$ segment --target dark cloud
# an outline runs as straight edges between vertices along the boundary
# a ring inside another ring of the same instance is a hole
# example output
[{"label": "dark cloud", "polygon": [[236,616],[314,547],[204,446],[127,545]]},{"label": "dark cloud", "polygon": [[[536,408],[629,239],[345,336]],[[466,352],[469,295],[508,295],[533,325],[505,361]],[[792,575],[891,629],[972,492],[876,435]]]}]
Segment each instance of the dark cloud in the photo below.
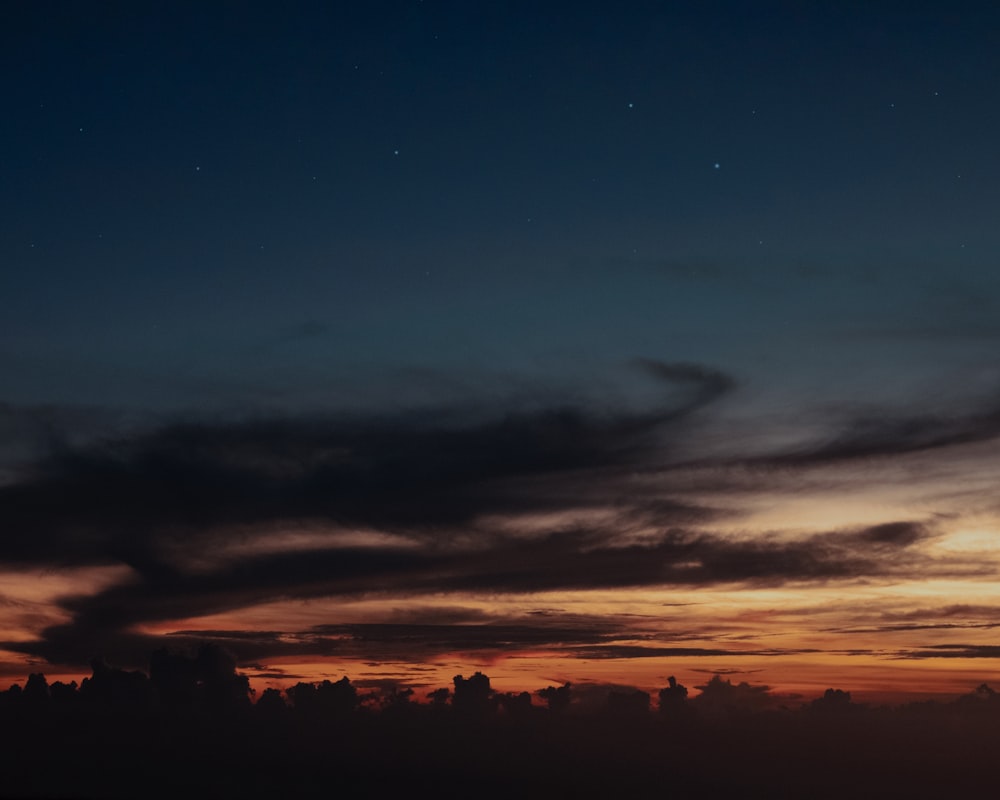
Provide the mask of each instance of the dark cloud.
[{"label": "dark cloud", "polygon": [[[484,655],[505,653],[534,648],[557,649],[572,657],[588,658],[605,657],[599,646],[623,637],[634,638],[635,634],[625,623],[601,617],[573,617],[569,614],[567,619],[542,622],[522,622],[500,619],[493,622],[476,624],[357,623],[316,625],[304,631],[200,630],[181,630],[168,634],[165,638],[133,634],[113,629],[93,630],[89,644],[81,641],[78,626],[87,622],[80,619],[75,628],[53,628],[46,632],[48,641],[42,645],[26,644],[11,646],[24,651],[41,653],[56,660],[83,657],[87,647],[104,646],[103,654],[111,654],[121,663],[140,664],[151,649],[167,641],[172,649],[194,652],[205,642],[221,644],[258,677],[289,678],[266,665],[268,661],[304,655],[367,659],[374,665],[386,662],[422,662],[442,655],[476,652]],[[694,649],[674,648],[677,653],[697,654]],[[594,646],[593,652],[581,649],[588,645]]]},{"label": "dark cloud", "polygon": [[1000,659],[1000,645],[952,644],[941,644],[939,645],[931,645],[924,648],[902,651],[895,657],[906,659],[964,658]]},{"label": "dark cloud", "polygon": [[[651,431],[682,418],[719,395],[732,383],[719,373],[693,365],[647,365],[673,386],[681,385],[688,393],[667,408],[640,414],[599,415],[568,407],[514,414],[468,424],[438,415],[406,415],[397,417],[255,420],[234,424],[176,424],[131,439],[55,452],[20,483],[0,488],[0,528],[19,531],[4,542],[0,556],[6,562],[126,563],[143,572],[157,567],[156,532],[181,527],[192,536],[219,526],[296,519],[315,519],[388,528],[415,528],[467,523],[478,515],[585,505],[592,492],[583,491],[586,472],[630,465],[652,452]],[[543,492],[530,490],[532,480],[560,477]],[[676,509],[691,516],[698,510],[676,503]]]},{"label": "dark cloud", "polygon": [[[528,540],[496,538],[470,548],[347,548],[271,555],[240,560],[208,572],[188,573],[166,569],[92,595],[66,599],[63,604],[73,621],[44,630],[41,641],[10,646],[59,661],[86,661],[97,647],[147,650],[145,639],[126,632],[136,624],[223,612],[272,599],[360,595],[372,590],[403,596],[449,591],[529,592],[550,590],[739,583],[763,585],[902,574],[922,566],[919,555],[911,551],[913,536],[882,536],[881,528],[840,531],[789,541],[774,538],[734,539],[672,529],[651,544],[618,546],[601,531],[563,531]],[[543,628],[511,630],[493,626],[448,626],[449,648],[475,648],[487,640],[502,642],[509,633],[511,646],[559,642],[560,629],[555,621],[547,618]],[[309,652],[331,654],[342,650],[344,641],[331,630],[329,640],[315,634],[300,645]],[[257,635],[255,645],[241,641],[240,654],[261,659],[274,652],[274,636]],[[382,640],[388,635],[443,634],[445,626],[409,626],[378,628]],[[594,642],[594,630],[582,639],[579,629],[567,629],[565,642]],[[337,628],[357,641],[358,631],[376,632],[374,628]]]},{"label": "dark cloud", "polygon": [[[732,584],[768,585],[909,574],[925,565],[916,546],[930,532],[913,520],[798,537],[715,535],[698,527],[713,518],[712,510],[634,483],[635,468],[662,457],[672,426],[732,390],[731,377],[700,365],[642,361],[641,366],[668,387],[672,399],[662,410],[609,415],[567,406],[469,421],[444,414],[255,420],[235,424],[183,423],[99,445],[58,450],[19,483],[0,488],[0,529],[18,532],[0,542],[0,560],[10,564],[128,564],[133,578],[92,595],[61,599],[70,621],[44,630],[39,640],[9,646],[56,661],[79,663],[96,654],[128,660],[151,649],[150,637],[135,633],[135,626],[227,612],[273,600],[360,596],[372,591],[409,598],[447,591],[514,593],[649,586]],[[417,614],[400,627],[315,630],[296,639],[272,632],[216,632],[241,658],[264,662],[282,652],[332,654],[369,647],[382,652],[418,643],[430,650],[549,645],[606,646],[607,630],[560,630],[557,622],[545,619],[545,628],[478,626],[473,619],[423,617]],[[227,555],[225,545],[243,541],[247,531],[281,531],[297,524],[388,532],[397,538],[364,546],[317,542],[303,549],[239,550]],[[542,513],[561,521],[541,530],[519,530],[518,518]],[[587,508],[612,514],[600,522],[575,522]],[[193,643],[206,637],[190,632],[177,639]]]},{"label": "dark cloud", "polygon": [[967,622],[962,623],[891,624],[883,625],[850,627],[829,629],[825,632],[852,634],[863,633],[887,633],[923,630],[964,630],[989,629],[1000,627],[999,622],[982,623]]},{"label": "dark cloud", "polygon": [[1000,607],[989,605],[969,604],[963,603],[934,608],[920,608],[903,611],[880,611],[872,615],[864,614],[862,624],[826,628],[823,632],[852,634],[859,633],[902,632],[918,630],[979,629],[988,629],[1000,627]]},{"label": "dark cloud", "polygon": [[733,390],[736,385],[735,381],[730,375],[700,364],[688,363],[666,363],[650,359],[637,359],[636,364],[653,377],[689,388],[691,394],[688,404],[680,409],[682,413],[712,401]]},{"label": "dark cloud", "polygon": [[708,674],[721,676],[747,674],[754,674],[764,671],[761,669],[719,669],[693,668],[692,667],[691,672]]},{"label": "dark cloud", "polygon": [[682,647],[608,644],[602,645],[570,648],[569,653],[575,657],[587,659],[615,659],[705,657],[733,656],[738,657],[768,657],[817,652],[809,649],[794,649],[735,650],[720,648]]},{"label": "dark cloud", "polygon": [[910,522],[893,522],[869,527],[859,532],[858,536],[860,540],[879,545],[904,546],[910,545],[927,535],[927,529],[921,524]]},{"label": "dark cloud", "polygon": [[992,440],[1000,436],[1000,407],[991,407],[979,413],[953,415],[873,416],[860,417],[847,421],[837,433],[822,441],[782,453],[766,455],[743,461],[745,465],[770,467],[818,466],[848,461],[880,457],[899,456],[931,450]]},{"label": "dark cloud", "polygon": [[530,647],[599,642],[622,634],[621,624],[600,619],[590,619],[587,625],[561,625],[557,622],[545,625],[505,624],[454,625],[373,623],[324,625],[312,627],[311,633],[340,637],[348,637],[362,649],[367,642],[397,647],[401,645],[405,651],[420,649],[442,652],[489,649],[512,650]]},{"label": "dark cloud", "polygon": [[64,450],[71,447],[86,447],[103,437],[137,425],[137,419],[118,410],[96,406],[56,404],[19,404],[0,402],[0,485],[18,483],[25,471],[32,472],[35,467],[34,463],[41,454]]},{"label": "dark cloud", "polygon": [[914,540],[891,542],[871,539],[870,529],[839,531],[790,540],[768,537],[731,538],[671,528],[653,542],[620,547],[600,532],[582,531],[561,532],[511,546],[499,545],[481,553],[462,554],[452,563],[465,567],[460,571],[452,569],[437,578],[435,584],[458,589],[486,588],[513,591],[539,591],[547,589],[581,589],[647,585],[696,585],[730,582],[776,584],[799,580],[815,580],[889,574],[903,568],[910,555],[907,548]]}]

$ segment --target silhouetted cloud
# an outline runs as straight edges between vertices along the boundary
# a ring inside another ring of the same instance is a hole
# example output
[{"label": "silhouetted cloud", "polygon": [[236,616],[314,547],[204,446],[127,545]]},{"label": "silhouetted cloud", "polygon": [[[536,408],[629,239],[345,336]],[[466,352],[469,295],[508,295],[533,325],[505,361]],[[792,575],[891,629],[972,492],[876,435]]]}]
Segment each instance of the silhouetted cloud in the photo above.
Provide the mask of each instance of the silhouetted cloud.
[{"label": "silhouetted cloud", "polygon": [[[934,534],[923,522],[908,520],[794,536],[772,534],[722,535],[704,529],[719,513],[689,498],[632,479],[669,452],[675,424],[734,389],[732,377],[706,366],[646,361],[639,365],[669,388],[670,400],[663,409],[618,414],[565,407],[472,419],[443,412],[372,417],[259,419],[230,424],[179,423],[123,439],[74,448],[62,446],[12,485],[0,487],[0,527],[19,532],[0,544],[0,560],[20,566],[124,564],[132,569],[128,579],[93,594],[64,597],[57,602],[70,620],[44,629],[38,640],[0,643],[8,649],[66,663],[84,663],[96,654],[129,664],[156,646],[157,637],[136,632],[136,626],[232,611],[271,600],[361,596],[373,589],[410,599],[441,592],[515,593],[652,586],[765,585],[924,574],[968,574],[969,565],[938,558],[932,565],[919,545]],[[378,659],[412,646],[435,652],[547,646],[590,648],[594,658],[682,654],[676,642],[633,648],[615,641],[613,627],[564,628],[554,619],[534,627],[485,619],[482,626],[460,609],[441,619],[415,609],[408,625],[356,626],[337,630],[213,632],[242,661],[266,662],[281,654],[360,654],[366,645]],[[187,630],[173,640],[195,646],[213,634]],[[909,425],[882,428],[880,441],[912,431]],[[839,444],[821,457],[860,448]],[[702,648],[701,655],[725,653],[725,649]]]},{"label": "silhouetted cloud", "polygon": [[[178,619],[240,608],[268,597],[311,597],[361,594],[373,587],[407,596],[444,591],[480,590],[506,592],[678,585],[703,585],[723,582],[777,585],[791,581],[811,581],[903,574],[926,567],[921,554],[910,546],[925,533],[918,523],[899,523],[894,526],[836,531],[793,540],[763,537],[736,539],[680,530],[668,531],[649,544],[619,546],[602,531],[565,531],[528,539],[486,538],[470,547],[454,545],[416,548],[349,548],[274,554],[235,561],[207,572],[185,572],[170,568],[146,572],[142,579],[114,586],[96,594],[62,601],[73,621],[46,629],[39,642],[11,643],[9,647],[60,661],[88,658],[96,647],[114,648],[128,640],[132,649],[149,649],[145,638],[126,631],[138,623]],[[241,644],[255,658],[263,658],[273,637],[256,635]],[[328,653],[338,647],[335,640],[322,647],[315,639],[309,646]]]},{"label": "silhouetted cloud", "polygon": [[633,717],[645,715],[650,709],[650,694],[642,690],[624,691],[612,690],[607,697],[607,710],[614,715],[624,717]]},{"label": "silhouetted cloud", "polygon": [[938,644],[916,649],[898,652],[897,657],[907,659],[965,658],[975,658],[1000,659],[1000,645],[958,644]]},{"label": "silhouetted cloud", "polygon": [[[52,658],[83,658],[82,648],[103,653],[147,648],[146,637],[127,630],[138,623],[234,609],[268,598],[358,594],[377,584],[389,591],[425,592],[474,585],[481,579],[499,589],[514,589],[517,546],[504,533],[476,527],[480,517],[559,512],[612,502],[619,490],[608,484],[610,473],[653,451],[650,434],[716,398],[732,384],[718,373],[695,365],[645,365],[680,394],[661,409],[640,413],[601,414],[567,406],[474,419],[439,414],[330,418],[260,419],[231,424],[187,423],[77,447],[60,445],[12,484],[0,487],[0,528],[18,532],[0,544],[0,561],[23,566],[126,564],[134,571],[132,580],[92,596],[61,600],[73,621],[47,629],[37,650]],[[226,555],[226,546],[243,541],[247,528],[298,525],[373,529],[398,533],[397,543],[360,546],[317,544],[297,550]],[[710,510],[659,497],[640,512],[664,524],[708,518]],[[578,544],[568,535],[540,538],[529,546],[550,566],[569,548],[597,542],[589,533]],[[564,579],[536,573],[528,582],[558,586],[587,582],[584,575]],[[474,547],[457,547],[452,540],[472,526],[477,541]],[[255,635],[244,646],[269,644],[264,636]]]},{"label": "silhouetted cloud", "polygon": [[722,648],[682,647],[647,645],[628,645],[609,644],[571,648],[567,651],[576,657],[590,659],[619,659],[738,656],[769,657],[818,652],[812,649],[771,649],[741,650]]},{"label": "silhouetted cloud", "polygon": [[100,438],[129,427],[133,422],[122,411],[94,406],[43,403],[35,404],[20,404],[0,402],[0,487],[22,481],[24,469],[33,470],[35,463],[41,455],[74,447],[87,447]]},{"label": "silhouetted cloud", "polygon": [[[645,365],[664,380],[689,390],[675,405],[646,413],[599,415],[570,407],[505,415],[491,421],[467,422],[418,414],[399,417],[253,420],[231,425],[177,424],[128,439],[80,449],[62,449],[36,465],[22,482],[0,488],[0,526],[22,532],[4,546],[2,557],[9,562],[126,563],[141,571],[159,569],[155,534],[178,526],[196,534],[220,526],[303,519],[406,529],[466,523],[481,514],[566,507],[567,496],[529,491],[528,479],[630,464],[653,447],[649,434],[721,395],[732,383],[718,372],[690,365]],[[563,487],[570,492],[581,488],[575,484]],[[699,509],[683,508],[690,515]]]},{"label": "silhouetted cloud", "polygon": [[899,456],[931,450],[992,440],[1000,436],[1000,408],[993,406],[979,412],[962,413],[946,416],[932,414],[907,416],[903,415],[861,416],[851,419],[840,425],[837,431],[825,439],[780,453],[764,455],[742,461],[747,466],[772,467],[815,466],[870,458]]},{"label": "silhouetted cloud", "polygon": [[994,778],[996,724],[1000,695],[985,683],[950,702],[923,702],[891,707],[854,704],[849,691],[830,688],[819,698],[773,695],[768,687],[712,677],[692,700],[673,676],[659,693],[658,714],[650,715],[651,693],[630,685],[589,682],[547,687],[534,692],[548,707],[533,704],[531,693],[496,691],[485,672],[454,676],[453,691],[443,686],[418,695],[412,687],[390,679],[302,681],[284,691],[267,688],[251,706],[246,680],[223,649],[205,644],[192,656],[158,650],[150,658],[150,673],[126,671],[95,660],[92,676],[77,683],[48,682],[43,673],[32,672],[25,682],[0,693],[0,741],[8,758],[0,782],[4,796],[131,796],[138,787],[145,796],[215,796],[221,784],[244,796],[292,796],[332,782],[349,795],[430,794],[443,783],[487,797],[547,797],[568,792],[575,797],[606,795],[610,786],[634,797],[668,789],[683,796],[843,797],[860,785],[878,787],[889,796],[942,796],[958,787],[960,796],[977,796]]},{"label": "silhouetted cloud", "polygon": [[636,363],[653,377],[688,388],[692,392],[686,404],[673,413],[678,414],[687,412],[717,399],[735,389],[736,383],[733,377],[723,372],[700,364],[690,363],[667,363],[650,359],[637,359]]},{"label": "silhouetted cloud", "polygon": [[505,624],[457,625],[403,624],[380,624],[374,623],[326,625],[313,626],[309,632],[318,635],[328,635],[340,638],[348,637],[357,644],[374,643],[400,647],[406,651],[422,649],[441,652],[482,649],[514,649],[542,645],[573,644],[603,641],[620,634],[623,629],[622,625],[594,617],[587,626],[562,626],[557,623],[545,625]]},{"label": "silhouetted cloud", "polygon": [[1000,623],[992,622],[966,622],[962,623],[930,623],[892,624],[834,628],[826,629],[826,632],[851,634],[864,633],[880,633],[916,631],[925,630],[952,630],[989,629],[1000,627]]},{"label": "silhouetted cloud", "polygon": [[746,682],[734,683],[716,674],[707,684],[695,687],[701,692],[692,701],[701,712],[711,717],[722,718],[737,714],[757,712],[773,706],[776,700],[770,693],[770,687],[763,685],[753,685]]}]

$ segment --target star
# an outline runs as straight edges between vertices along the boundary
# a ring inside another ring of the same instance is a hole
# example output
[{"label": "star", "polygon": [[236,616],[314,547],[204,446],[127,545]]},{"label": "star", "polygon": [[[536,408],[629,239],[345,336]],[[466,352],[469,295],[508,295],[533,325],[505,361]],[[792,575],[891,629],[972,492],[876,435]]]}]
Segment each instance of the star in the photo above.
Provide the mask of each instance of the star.
[{"label": "star", "polygon": [[393,151],[394,155],[397,156],[401,153],[400,152],[398,149]]},{"label": "star", "polygon": [[721,166],[720,162],[716,162],[713,164],[713,168],[717,170],[718,170],[722,167]]},{"label": "star", "polygon": [[628,103],[628,108],[631,109],[634,107],[634,104],[631,102]]}]

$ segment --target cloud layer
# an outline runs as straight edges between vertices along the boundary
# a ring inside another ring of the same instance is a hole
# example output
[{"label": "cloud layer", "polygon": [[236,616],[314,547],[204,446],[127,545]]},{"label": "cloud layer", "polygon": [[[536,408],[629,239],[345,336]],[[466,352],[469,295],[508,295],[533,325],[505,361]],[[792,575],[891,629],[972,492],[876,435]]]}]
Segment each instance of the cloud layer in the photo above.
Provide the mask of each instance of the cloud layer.
[{"label": "cloud layer", "polygon": [[[0,488],[0,528],[6,531],[0,561],[24,569],[59,566],[128,565],[130,578],[104,589],[59,599],[68,621],[43,629],[38,639],[3,646],[63,663],[83,663],[98,652],[135,660],[149,650],[149,635],[135,633],[140,626],[223,613],[277,600],[382,595],[412,598],[438,593],[507,595],[646,587],[763,586],[887,579],[917,575],[969,575],[969,564],[930,559],[923,548],[935,531],[921,520],[907,520],[789,535],[773,532],[720,533],[711,527],[724,511],[662,483],[635,478],[658,472],[669,477],[674,446],[691,417],[735,388],[734,379],[707,366],[640,361],[639,367],[663,383],[669,402],[659,410],[615,414],[568,406],[475,419],[439,414],[334,418],[257,419],[225,424],[175,424],[124,439],[57,449],[17,482]],[[407,626],[297,631],[225,633],[242,657],[262,661],[280,654],[360,652],[360,643],[396,652],[402,643],[420,653],[475,646],[487,637],[498,647],[558,646],[594,657],[724,653],[726,648],[687,648],[665,642],[645,647],[622,643],[628,633],[595,626],[569,633],[555,619],[539,625],[436,626],[417,619]],[[800,466],[977,441],[996,434],[995,414],[952,421],[863,422],[816,448],[759,459],[760,464]],[[721,459],[716,466],[723,472],[737,463]]]}]

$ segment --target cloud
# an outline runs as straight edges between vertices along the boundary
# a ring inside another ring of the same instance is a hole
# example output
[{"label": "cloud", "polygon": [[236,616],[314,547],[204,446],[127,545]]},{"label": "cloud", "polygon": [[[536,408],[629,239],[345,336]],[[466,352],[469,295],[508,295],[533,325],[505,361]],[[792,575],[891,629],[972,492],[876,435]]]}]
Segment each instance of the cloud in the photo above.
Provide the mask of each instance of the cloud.
[{"label": "cloud", "polygon": [[[56,452],[33,468],[30,478],[0,489],[0,527],[20,533],[4,542],[0,558],[11,563],[104,563],[118,560],[144,572],[161,567],[154,543],[164,530],[182,528],[194,535],[222,526],[294,519],[316,519],[392,529],[464,524],[483,514],[565,507],[570,501],[548,486],[545,492],[531,491],[531,480],[632,464],[652,449],[651,433],[717,398],[732,383],[712,370],[686,365],[659,365],[660,377],[691,394],[662,409],[640,414],[600,415],[569,406],[503,416],[474,423],[429,416],[267,419],[230,424],[176,424],[126,440]],[[562,481],[562,490],[574,493],[577,505],[587,502],[579,481]]]},{"label": "cloud", "polygon": [[674,413],[680,414],[693,410],[697,407],[711,402],[732,391],[736,386],[735,380],[728,374],[701,364],[687,363],[666,363],[650,359],[636,359],[635,363],[653,377],[688,388],[692,393],[687,405],[683,406]]},{"label": "cloud", "polygon": [[18,482],[19,472],[31,466],[41,453],[87,446],[116,430],[135,424],[136,420],[120,411],[95,406],[54,404],[19,404],[0,402],[0,486]]},{"label": "cloud", "polygon": [[[618,546],[602,531],[564,531],[530,539],[491,539],[471,545],[394,549],[339,548],[327,551],[286,553],[242,560],[206,573],[194,574],[165,569],[93,594],[62,601],[72,621],[45,629],[41,641],[9,646],[57,661],[85,661],[101,646],[105,655],[120,648],[145,652],[149,643],[128,631],[136,625],[233,610],[272,599],[361,595],[372,590],[404,597],[443,592],[521,593],[554,590],[735,583],[772,586],[784,583],[898,575],[924,567],[918,552],[910,552],[921,528],[911,523],[913,534],[885,537],[880,529],[863,528],[826,533],[789,541],[773,538],[734,539],[672,529],[650,544]],[[449,626],[452,647],[474,649],[482,636],[500,643],[508,633],[515,648],[560,641],[558,623],[546,618],[544,628],[507,630],[499,627]],[[261,636],[244,643],[241,653],[262,660],[276,652],[274,636]],[[323,640],[318,629],[301,646],[309,652],[330,654],[344,648],[340,637]],[[444,627],[382,627],[378,636],[421,634],[425,641],[443,633]],[[581,639],[579,629],[566,632],[565,642],[594,643],[601,637]],[[375,628],[337,628],[357,642],[356,632]]]},{"label": "cloud", "polygon": [[1000,606],[961,603],[937,607],[921,607],[904,611],[894,610],[873,610],[866,606],[860,609],[847,607],[843,610],[852,616],[854,624],[825,628],[822,632],[847,634],[870,633],[890,633],[923,630],[958,630],[989,629],[1000,627]]},{"label": "cloud", "polygon": [[931,645],[925,648],[901,651],[896,654],[896,658],[909,659],[963,658],[975,658],[1000,659],[1000,646],[994,645],[959,644],[941,644],[939,645]]},{"label": "cloud", "polygon": [[819,652],[811,649],[784,649],[738,650],[722,648],[680,647],[645,645],[627,645],[610,644],[572,648],[569,652],[573,657],[587,659],[625,659],[648,658],[711,657],[729,656],[748,657],[767,657]]},{"label": "cloud", "polygon": [[341,652],[348,655],[378,659],[384,661],[412,661],[421,663],[427,659],[459,653],[500,654],[540,648],[571,652],[579,645],[605,642],[626,635],[626,628],[616,621],[593,617],[582,623],[578,620],[570,624],[558,620],[547,624],[533,624],[522,621],[499,619],[492,623],[473,625],[393,624],[374,623],[321,625],[312,627],[306,635],[310,637],[329,637],[341,643]]},{"label": "cloud", "polygon": [[776,454],[769,454],[741,461],[745,466],[772,467],[820,466],[870,458],[900,456],[948,447],[989,441],[1000,436],[1000,405],[976,413],[945,416],[931,414],[904,416],[861,416],[846,422],[836,434],[822,441]]},{"label": "cloud", "polygon": [[[340,418],[316,417],[174,424],[126,439],[56,451],[16,484],[0,487],[0,528],[18,532],[0,544],[0,561],[24,566],[126,564],[130,576],[115,585],[58,601],[70,620],[43,630],[38,641],[11,643],[11,649],[67,663],[148,653],[151,637],[136,632],[138,626],[228,612],[277,600],[360,596],[373,591],[410,600],[435,593],[520,593],[725,584],[762,586],[912,575],[929,566],[918,545],[932,533],[920,522],[911,520],[797,536],[723,535],[703,529],[718,513],[634,479],[638,469],[661,459],[681,421],[733,390],[733,378],[707,366],[640,361],[640,366],[667,386],[671,400],[658,410],[616,414],[566,406],[469,419],[444,413]],[[243,658],[262,661],[287,652],[326,654],[369,648],[384,653],[417,642],[429,649],[475,649],[490,641],[501,647],[564,646],[608,647],[607,630],[563,631],[549,618],[541,628],[483,626],[417,615],[404,627],[313,630],[289,639],[286,632],[218,633]],[[306,538],[293,548],[276,546],[303,525],[352,535]],[[248,534],[277,543],[271,548],[247,547]],[[204,639],[191,631],[176,639]],[[527,526],[529,516],[547,521]]]},{"label": "cloud", "polygon": [[708,683],[694,687],[700,691],[693,701],[701,711],[710,717],[724,717],[735,713],[756,712],[772,707],[778,702],[778,698],[770,694],[770,687],[765,685],[755,685],[744,682],[733,684],[730,680],[722,678],[718,673]]},{"label": "cloud", "polygon": [[[130,647],[143,639],[125,632],[137,624],[234,609],[275,598],[357,594],[377,586],[389,591],[412,593],[477,587],[480,580],[502,591],[516,591],[518,585],[586,586],[585,570],[603,558],[571,555],[580,546],[601,549],[600,534],[565,532],[532,540],[530,548],[545,566],[520,579],[518,537],[481,521],[488,518],[515,520],[522,514],[559,514],[616,505],[635,525],[688,523],[711,516],[712,511],[666,497],[649,497],[622,505],[621,473],[659,450],[658,434],[728,391],[734,383],[717,371],[691,364],[670,365],[645,361],[642,367],[662,381],[668,397],[661,408],[643,412],[606,413],[568,405],[471,418],[450,412],[253,419],[235,423],[188,422],[76,446],[59,446],[9,485],[0,486],[0,529],[17,532],[0,543],[0,561],[11,566],[34,567],[124,564],[132,568],[131,580],[89,596],[69,597],[60,602],[73,621],[48,629],[37,649],[52,657],[81,657],[82,647]],[[363,546],[321,545],[291,551],[242,553],[226,544],[245,540],[247,530],[285,529],[303,524],[350,532],[362,529],[398,534],[399,545]],[[634,583],[628,563],[607,584]]]}]

